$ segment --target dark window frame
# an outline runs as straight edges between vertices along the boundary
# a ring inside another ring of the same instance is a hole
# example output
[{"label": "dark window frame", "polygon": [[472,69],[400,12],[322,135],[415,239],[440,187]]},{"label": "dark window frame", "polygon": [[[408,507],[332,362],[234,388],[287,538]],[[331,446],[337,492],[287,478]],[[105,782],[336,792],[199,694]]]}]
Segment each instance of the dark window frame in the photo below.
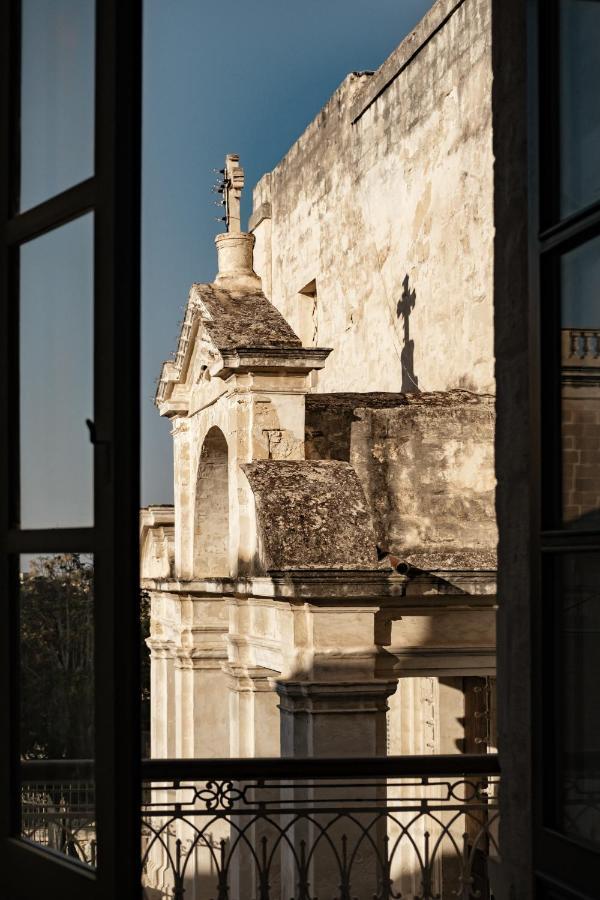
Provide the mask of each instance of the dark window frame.
[{"label": "dark window frame", "polygon": [[529,214],[530,308],[531,447],[532,459],[531,575],[532,579],[531,631],[532,635],[532,812],[534,869],[537,895],[557,897],[590,897],[600,878],[600,852],[562,833],[557,828],[557,798],[560,787],[561,753],[557,733],[563,705],[557,676],[562,652],[557,619],[560,599],[554,568],[564,553],[600,552],[600,530],[572,531],[562,525],[562,469],[560,367],[560,258],[565,252],[600,234],[600,201],[561,220],[559,215],[560,179],[559,92],[559,0],[528,0]]},{"label": "dark window frame", "polygon": [[[92,898],[131,898],[140,895],[140,790],[138,558],[139,463],[140,177],[141,115],[141,0],[96,0],[95,143],[95,175],[24,212],[17,213],[20,69],[20,2],[8,0],[0,8],[0,319],[0,594],[3,600],[0,657],[0,858],[3,874],[3,895],[12,900],[37,896],[42,884],[45,897],[64,900]],[[92,552],[95,566],[95,637],[96,809],[100,867],[96,872],[19,838],[18,677],[18,609],[16,560],[19,553],[46,553],[65,551]],[[20,530],[15,524],[18,517],[18,246],[88,212],[94,212],[94,420],[97,437],[94,447],[94,527]]]}]

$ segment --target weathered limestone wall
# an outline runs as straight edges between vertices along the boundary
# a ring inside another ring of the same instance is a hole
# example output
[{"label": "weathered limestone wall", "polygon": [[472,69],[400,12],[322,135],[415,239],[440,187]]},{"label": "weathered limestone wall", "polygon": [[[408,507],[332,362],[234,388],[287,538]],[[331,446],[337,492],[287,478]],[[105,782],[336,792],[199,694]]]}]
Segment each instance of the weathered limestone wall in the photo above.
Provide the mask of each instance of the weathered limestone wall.
[{"label": "weathered limestone wall", "polygon": [[254,213],[249,224],[256,237],[255,267],[263,280],[263,290],[306,343],[335,348],[325,369],[313,377],[319,391],[380,391],[445,390],[458,387],[493,392],[493,168],[491,114],[490,0],[438,0],[426,17],[374,75],[351,73],[277,167],[260,181],[254,193]]},{"label": "weathered limestone wall", "polygon": [[[358,411],[360,419],[354,430],[354,446],[351,459],[371,501],[377,531],[384,548],[410,558],[414,565],[424,568],[495,568],[496,529],[494,516],[493,411],[488,407],[449,404],[432,408],[419,405],[398,408],[392,411],[367,409]],[[454,556],[462,556],[466,551],[469,555],[468,561],[454,564]],[[472,557],[475,550],[481,550],[482,564],[478,566]],[[435,558],[440,554],[448,556],[448,563]]]},{"label": "weathered limestone wall", "polygon": [[[235,574],[239,569],[253,565],[255,550],[255,515],[252,495],[240,465],[259,459],[301,459],[303,455],[304,431],[303,387],[306,376],[293,374],[287,376],[247,374],[229,379],[219,399],[202,407],[194,395],[191,415],[174,419],[175,529],[175,573],[185,578],[213,575]],[[206,566],[209,550],[215,550],[215,536],[227,537],[229,558],[222,567]],[[222,446],[221,464],[208,469],[206,440]],[[227,480],[225,484],[225,460],[227,467]]]},{"label": "weathered limestone wall", "polygon": [[494,426],[493,398],[455,390],[449,393],[411,395],[378,393],[362,395],[341,393],[308,395],[306,406],[306,456],[311,459],[347,459],[355,470],[370,505],[379,546],[418,567],[429,569],[494,569],[497,535],[495,519]]}]

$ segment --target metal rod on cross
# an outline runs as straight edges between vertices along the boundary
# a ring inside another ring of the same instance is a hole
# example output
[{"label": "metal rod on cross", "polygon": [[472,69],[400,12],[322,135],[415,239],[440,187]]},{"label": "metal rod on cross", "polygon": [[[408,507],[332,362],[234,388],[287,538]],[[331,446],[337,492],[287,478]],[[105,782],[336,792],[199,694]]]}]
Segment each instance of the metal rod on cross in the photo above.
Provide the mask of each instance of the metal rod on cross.
[{"label": "metal rod on cross", "polygon": [[223,183],[223,196],[225,203],[225,219],[227,231],[239,233],[241,229],[241,193],[244,186],[244,171],[239,162],[239,155],[235,154],[226,155]]}]

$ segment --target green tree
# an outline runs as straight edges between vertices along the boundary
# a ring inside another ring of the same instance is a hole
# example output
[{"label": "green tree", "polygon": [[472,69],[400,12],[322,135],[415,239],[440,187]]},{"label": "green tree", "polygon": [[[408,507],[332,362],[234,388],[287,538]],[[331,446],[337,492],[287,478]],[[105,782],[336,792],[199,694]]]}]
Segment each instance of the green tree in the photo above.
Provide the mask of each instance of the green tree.
[{"label": "green tree", "polygon": [[[21,575],[20,603],[21,711],[21,754],[23,758],[94,758],[94,624],[93,565],[89,557],[78,554],[58,554],[39,558],[31,562],[29,571]],[[150,707],[150,656],[145,641],[149,635],[150,615],[150,598],[146,591],[140,593],[141,646],[141,717],[144,742],[143,752],[148,754]]]},{"label": "green tree", "polygon": [[29,571],[21,575],[20,607],[21,707],[21,753],[24,758],[91,758],[93,754],[93,656],[94,652],[93,607],[93,565],[87,558],[78,554],[59,554],[36,559],[31,562]]}]

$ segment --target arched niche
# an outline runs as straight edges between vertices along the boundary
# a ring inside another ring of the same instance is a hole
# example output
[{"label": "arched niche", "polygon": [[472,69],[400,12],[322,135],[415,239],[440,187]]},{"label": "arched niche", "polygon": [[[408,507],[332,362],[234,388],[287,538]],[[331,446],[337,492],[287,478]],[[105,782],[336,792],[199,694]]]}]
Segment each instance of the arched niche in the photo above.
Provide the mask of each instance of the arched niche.
[{"label": "arched niche", "polygon": [[220,428],[212,427],[205,437],[200,456],[196,480],[194,516],[194,577],[229,575],[229,500],[228,477],[228,444]]}]

